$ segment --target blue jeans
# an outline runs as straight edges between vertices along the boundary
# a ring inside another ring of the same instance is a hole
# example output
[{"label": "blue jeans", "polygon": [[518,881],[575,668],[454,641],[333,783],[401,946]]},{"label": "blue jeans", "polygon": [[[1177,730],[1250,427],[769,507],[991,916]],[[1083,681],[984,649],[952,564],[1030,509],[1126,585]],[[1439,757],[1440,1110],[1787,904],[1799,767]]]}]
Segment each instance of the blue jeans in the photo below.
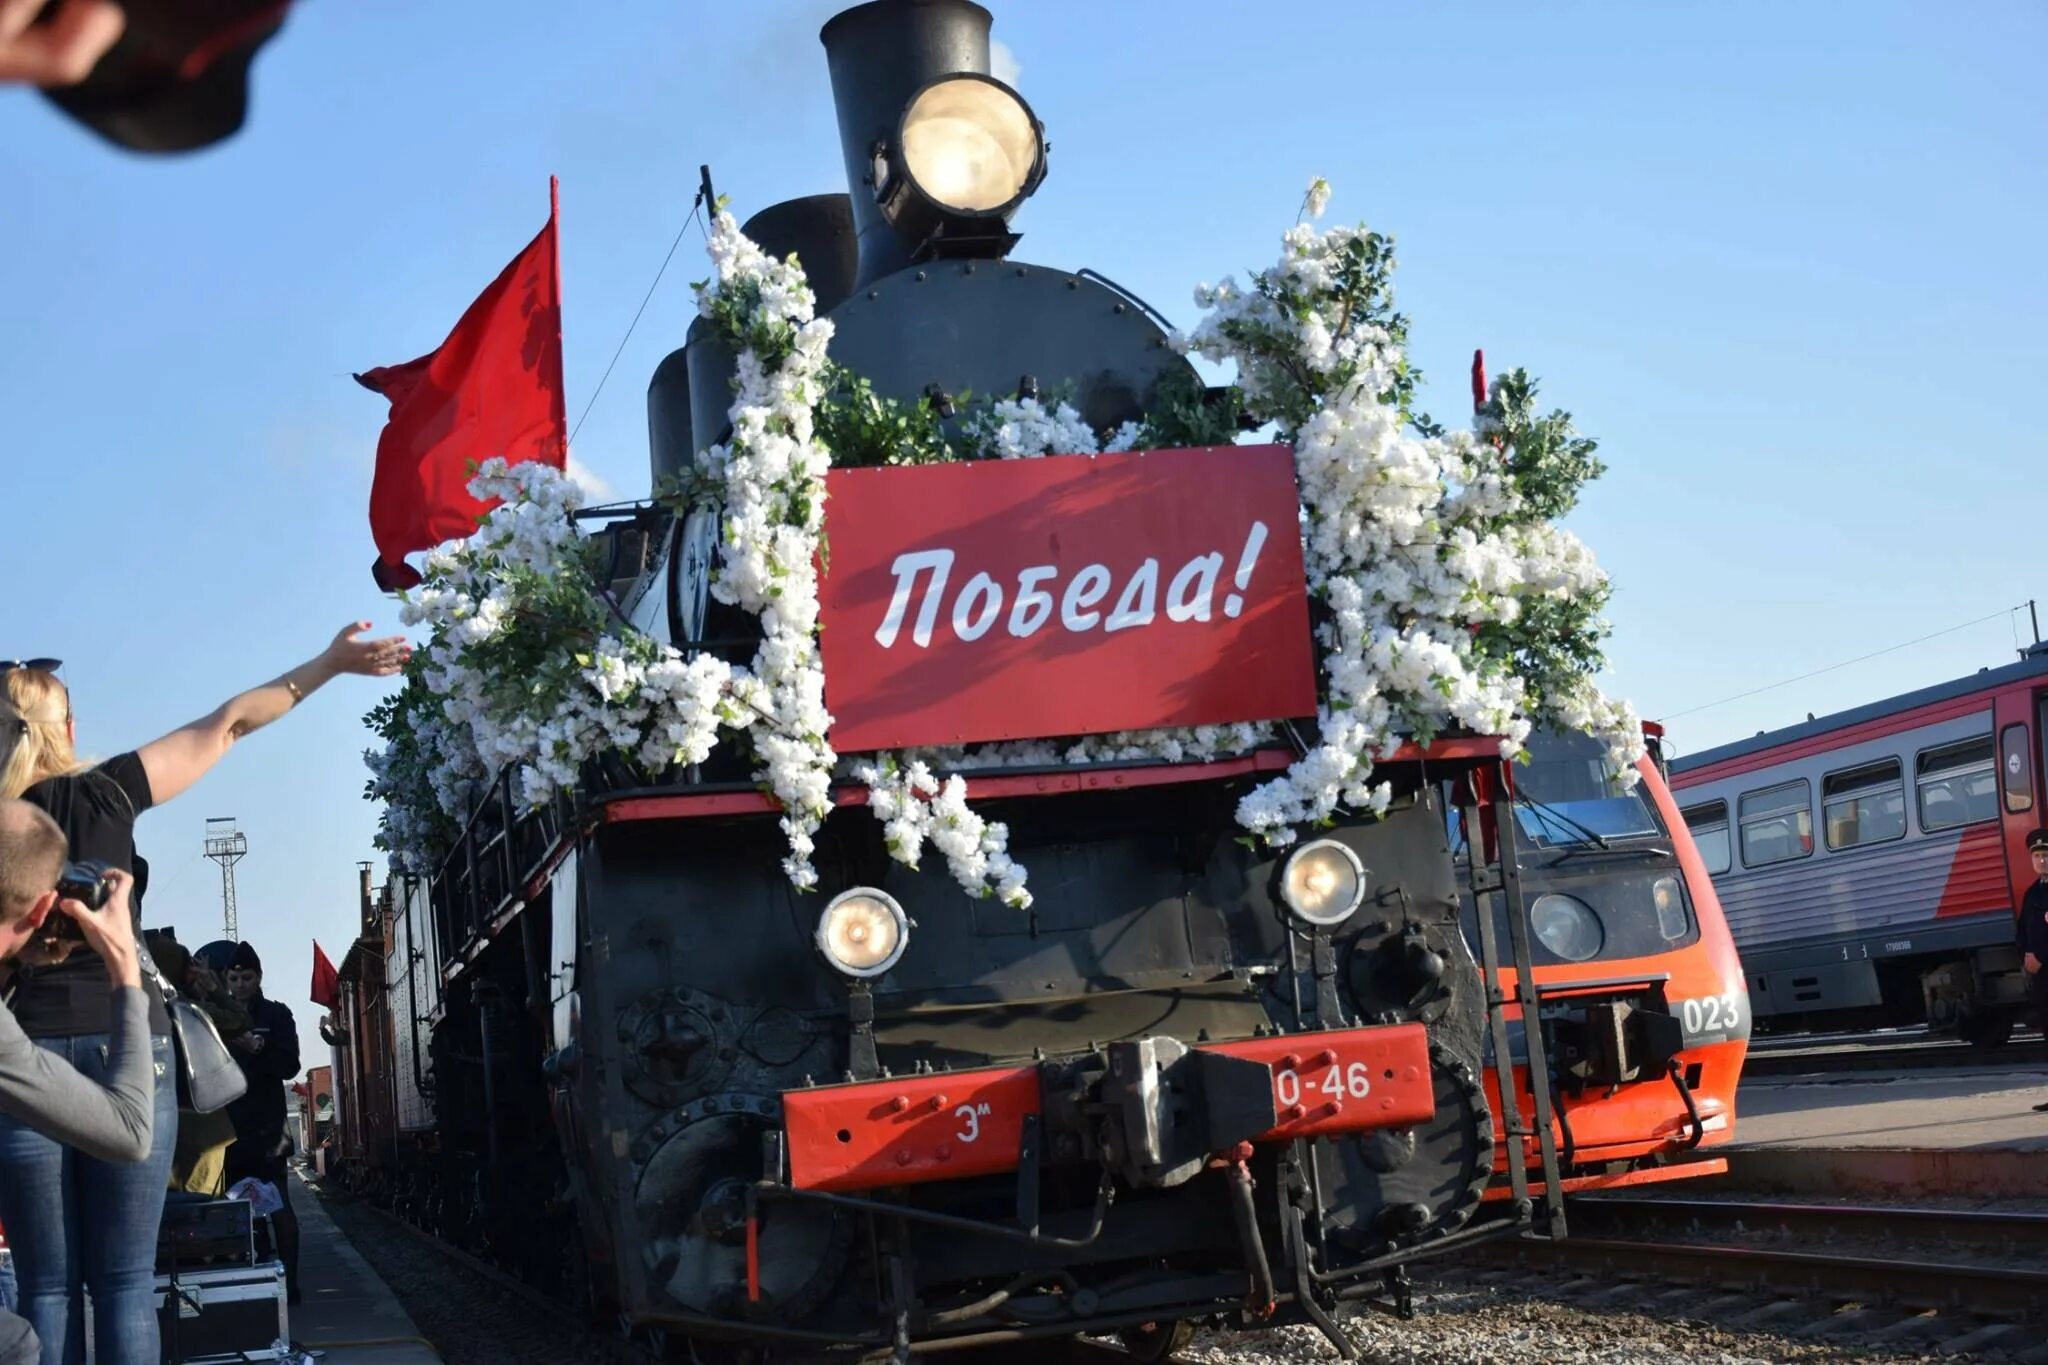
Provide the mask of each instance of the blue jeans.
[{"label": "blue jeans", "polygon": [[[69,1149],[7,1117],[0,1117],[0,1219],[14,1257],[22,1314],[41,1342],[41,1365],[81,1365],[85,1355],[82,1285],[93,1300],[95,1357],[98,1365],[159,1365],[160,1351],[153,1290],[156,1243],[176,1140],[177,1112],[172,1046],[169,1036],[153,1038],[156,1079],[153,1140],[150,1156],[135,1164],[111,1164]],[[107,1034],[44,1038],[37,1042],[91,1079],[105,1080]]]}]

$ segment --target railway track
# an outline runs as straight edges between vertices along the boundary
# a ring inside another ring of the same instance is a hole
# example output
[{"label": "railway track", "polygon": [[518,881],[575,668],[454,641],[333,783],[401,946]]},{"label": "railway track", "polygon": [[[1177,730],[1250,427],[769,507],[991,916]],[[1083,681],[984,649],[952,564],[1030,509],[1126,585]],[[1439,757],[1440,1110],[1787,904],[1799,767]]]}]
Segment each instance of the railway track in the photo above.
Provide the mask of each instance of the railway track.
[{"label": "railway track", "polygon": [[1762,1327],[1791,1336],[1851,1338],[1889,1345],[1920,1344],[1945,1354],[1977,1353],[2048,1362],[2040,1325],[2048,1313],[2048,1213],[1621,1196],[1587,1196],[1571,1202],[1572,1236],[1562,1243],[1509,1242],[1488,1249],[1495,1271],[1527,1291],[1532,1270],[1559,1297],[1576,1304],[1697,1314],[1737,1327]]},{"label": "railway track", "polygon": [[1572,1200],[1570,1214],[1574,1235],[1656,1227],[1820,1237],[1857,1236],[1944,1243],[2014,1253],[2048,1249],[2048,1214],[2018,1211],[1914,1207],[1882,1204],[1834,1205],[1780,1201],[1593,1195]]}]

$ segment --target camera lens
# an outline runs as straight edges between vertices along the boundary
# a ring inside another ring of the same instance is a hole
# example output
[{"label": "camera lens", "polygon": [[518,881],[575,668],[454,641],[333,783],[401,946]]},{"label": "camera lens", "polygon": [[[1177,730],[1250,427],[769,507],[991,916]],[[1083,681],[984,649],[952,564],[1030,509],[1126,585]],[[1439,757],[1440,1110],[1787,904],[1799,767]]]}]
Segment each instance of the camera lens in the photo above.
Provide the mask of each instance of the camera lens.
[{"label": "camera lens", "polygon": [[67,864],[60,875],[57,887],[60,897],[77,901],[91,909],[103,908],[111,888],[105,875],[109,869],[107,864],[94,861]]}]

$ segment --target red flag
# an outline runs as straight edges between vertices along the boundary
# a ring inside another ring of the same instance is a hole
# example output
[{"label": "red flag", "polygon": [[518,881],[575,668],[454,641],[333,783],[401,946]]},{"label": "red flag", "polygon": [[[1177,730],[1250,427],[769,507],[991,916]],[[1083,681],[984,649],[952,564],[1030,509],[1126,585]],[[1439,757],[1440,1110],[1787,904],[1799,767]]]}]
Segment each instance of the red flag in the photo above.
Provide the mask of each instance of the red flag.
[{"label": "red flag", "polygon": [[338,1007],[338,972],[315,940],[313,947],[314,956],[311,985],[309,995],[314,1004],[331,1010]]},{"label": "red flag", "polygon": [[412,586],[421,580],[403,556],[470,533],[489,506],[468,493],[471,466],[500,455],[514,464],[534,459],[565,468],[567,440],[562,364],[556,197],[551,178],[551,212],[546,226],[470,306],[444,342],[431,353],[400,365],[376,368],[354,376],[361,385],[390,399],[391,413],[379,440],[370,509],[371,528],[379,554],[372,573],[386,591]]}]

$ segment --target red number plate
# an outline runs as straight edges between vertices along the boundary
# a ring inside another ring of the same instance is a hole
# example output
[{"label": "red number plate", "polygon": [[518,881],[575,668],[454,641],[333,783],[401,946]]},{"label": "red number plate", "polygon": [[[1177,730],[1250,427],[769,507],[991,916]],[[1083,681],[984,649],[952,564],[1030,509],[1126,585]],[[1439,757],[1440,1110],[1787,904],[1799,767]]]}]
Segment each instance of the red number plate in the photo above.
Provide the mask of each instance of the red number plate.
[{"label": "red number plate", "polygon": [[1427,1032],[1423,1025],[1410,1024],[1274,1037],[1211,1045],[1210,1050],[1265,1063],[1272,1069],[1277,1126],[1256,1140],[1271,1141],[1374,1128],[1411,1126],[1435,1116],[1434,1085],[1429,1068]]}]

